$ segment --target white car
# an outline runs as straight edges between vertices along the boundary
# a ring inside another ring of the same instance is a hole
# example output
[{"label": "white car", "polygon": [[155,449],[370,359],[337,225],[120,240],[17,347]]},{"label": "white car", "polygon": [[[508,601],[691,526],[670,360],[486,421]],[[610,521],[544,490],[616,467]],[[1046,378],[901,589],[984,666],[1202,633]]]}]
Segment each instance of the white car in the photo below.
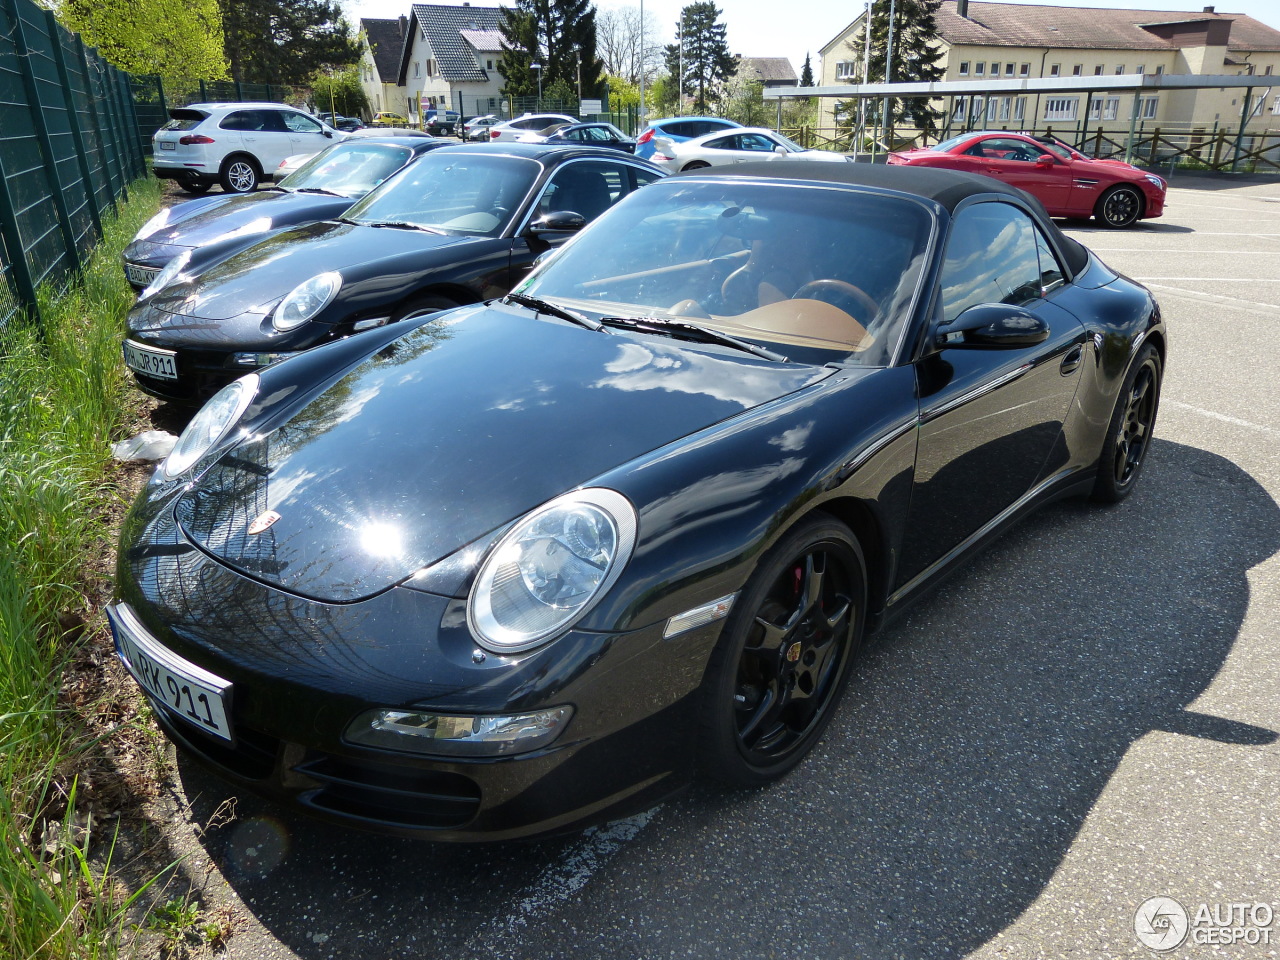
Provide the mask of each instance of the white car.
[{"label": "white car", "polygon": [[649,160],[672,172],[744,162],[776,160],[810,160],[832,162],[851,162],[852,158],[831,151],[807,150],[780,134],[765,128],[742,128],[729,131],[719,131],[678,143],[660,135],[654,138],[655,149]]},{"label": "white car", "polygon": [[491,142],[516,141],[523,135],[529,133],[542,133],[547,128],[579,122],[569,115],[544,113],[542,114],[528,114],[516,119],[495,124],[489,128],[489,138]]},{"label": "white car", "polygon": [[490,128],[502,122],[499,117],[492,115],[472,117],[464,122],[462,134],[464,140],[488,141],[489,133]]},{"label": "white car", "polygon": [[193,194],[204,193],[217,182],[229,193],[250,192],[273,172],[286,157],[301,153],[312,154],[347,136],[306,113],[281,103],[242,102],[238,103],[200,103],[169,110],[171,119],[153,135],[153,171],[158,178],[175,180],[182,189]]},{"label": "white car", "polygon": [[[381,127],[367,127],[347,134],[346,139],[356,139],[370,137],[404,137],[434,139],[431,135],[423,131],[409,128]],[[313,151],[309,153],[296,154],[285,158],[270,175],[274,181],[279,182],[294,172],[320,151]]]}]

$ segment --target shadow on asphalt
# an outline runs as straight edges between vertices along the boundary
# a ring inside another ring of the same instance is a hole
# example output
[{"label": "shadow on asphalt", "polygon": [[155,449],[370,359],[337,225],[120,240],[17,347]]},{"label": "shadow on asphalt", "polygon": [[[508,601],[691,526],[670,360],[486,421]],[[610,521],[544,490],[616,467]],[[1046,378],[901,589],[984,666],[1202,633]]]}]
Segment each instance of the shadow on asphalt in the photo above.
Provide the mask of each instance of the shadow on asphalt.
[{"label": "shadow on asphalt", "polygon": [[[959,957],[983,944],[1015,920],[1042,892],[1132,743],[1154,730],[1249,746],[1274,742],[1275,732],[1188,709],[1228,658],[1250,603],[1247,571],[1280,549],[1280,509],[1259,484],[1222,456],[1157,439],[1139,491],[1126,504],[1106,510],[1077,500],[1051,506],[1025,522],[884,633],[866,653],[835,721],[815,754],[787,779],[761,792],[725,793],[701,787],[660,807],[631,840],[615,845],[587,836],[523,845],[460,847],[397,840],[334,829],[241,795],[238,821],[205,837],[206,850],[269,934],[303,958],[518,957]],[[179,770],[198,823],[210,815],[229,789],[184,759]]]}]

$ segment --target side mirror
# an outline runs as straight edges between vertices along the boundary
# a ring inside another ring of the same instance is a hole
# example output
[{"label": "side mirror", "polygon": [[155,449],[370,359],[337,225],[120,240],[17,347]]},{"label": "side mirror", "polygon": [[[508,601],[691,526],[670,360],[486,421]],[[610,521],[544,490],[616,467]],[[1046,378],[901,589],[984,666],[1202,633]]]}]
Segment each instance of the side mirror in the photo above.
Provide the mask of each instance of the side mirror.
[{"label": "side mirror", "polygon": [[1049,337],[1049,328],[1043,320],[1025,309],[1005,304],[978,304],[967,309],[951,323],[940,328],[934,341],[939,348],[1017,348],[1039,344]]},{"label": "side mirror", "polygon": [[1053,166],[1055,162],[1053,156],[1047,153],[1044,153],[1037,157],[1035,163],[1036,167],[1040,168],[1044,168]]},{"label": "side mirror", "polygon": [[585,226],[587,222],[584,216],[573,211],[557,211],[547,214],[531,223],[528,229],[531,234],[535,235],[551,232],[572,232],[580,230]]},{"label": "side mirror", "polygon": [[327,138],[333,138],[334,134],[333,130],[327,129],[322,130],[323,135]]},{"label": "side mirror", "polygon": [[776,145],[773,151],[775,154],[784,155],[788,154],[789,152],[785,147],[781,145]]}]

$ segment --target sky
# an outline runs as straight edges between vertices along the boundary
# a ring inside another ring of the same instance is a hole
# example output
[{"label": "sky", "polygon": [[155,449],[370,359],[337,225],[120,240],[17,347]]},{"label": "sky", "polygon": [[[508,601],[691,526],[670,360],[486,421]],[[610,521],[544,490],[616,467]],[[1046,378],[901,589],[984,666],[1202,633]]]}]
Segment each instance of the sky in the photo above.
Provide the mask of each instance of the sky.
[{"label": "sky", "polygon": [[[799,74],[806,54],[811,54],[815,77],[819,72],[819,50],[862,12],[866,0],[717,0],[731,52],[750,57],[788,57]],[[1143,9],[1200,12],[1207,0],[1171,0],[1123,3],[1112,0],[1074,0],[1070,3],[1057,0],[1023,0],[1036,5],[1087,7],[1117,9]],[[1276,0],[1209,0],[1219,13],[1243,13],[1280,30],[1280,2]],[[409,12],[409,0],[341,0],[349,18],[393,18]],[[660,42],[672,43],[680,10],[689,0],[643,0],[644,11],[655,15],[661,33]],[[639,0],[596,0],[598,8],[639,7]],[[475,6],[499,6],[492,0],[471,0]],[[875,0],[882,5],[889,0]]]}]

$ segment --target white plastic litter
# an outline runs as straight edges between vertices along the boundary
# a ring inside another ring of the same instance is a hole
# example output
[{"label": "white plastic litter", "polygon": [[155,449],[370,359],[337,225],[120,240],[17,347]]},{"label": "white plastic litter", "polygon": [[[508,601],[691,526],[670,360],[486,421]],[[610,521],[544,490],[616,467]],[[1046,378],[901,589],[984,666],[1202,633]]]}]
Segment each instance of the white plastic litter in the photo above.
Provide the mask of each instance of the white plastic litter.
[{"label": "white plastic litter", "polygon": [[178,437],[165,431],[148,430],[128,439],[112,444],[111,451],[113,458],[120,461],[155,461],[166,458],[177,442]]}]

